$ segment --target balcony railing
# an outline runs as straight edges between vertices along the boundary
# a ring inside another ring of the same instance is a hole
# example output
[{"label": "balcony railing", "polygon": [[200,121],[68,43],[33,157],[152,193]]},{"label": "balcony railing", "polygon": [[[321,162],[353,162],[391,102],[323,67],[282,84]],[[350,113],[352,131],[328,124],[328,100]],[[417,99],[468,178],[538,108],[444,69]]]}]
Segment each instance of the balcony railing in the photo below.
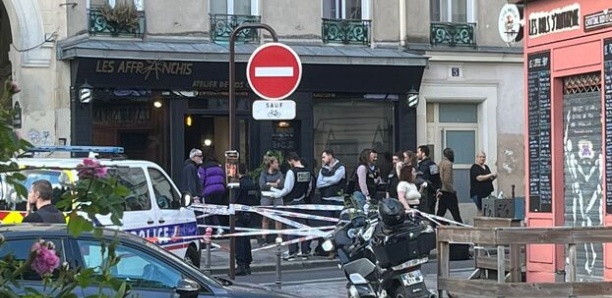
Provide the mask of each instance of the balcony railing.
[{"label": "balcony railing", "polygon": [[89,34],[94,35],[126,36],[142,37],[145,31],[146,20],[144,11],[137,11],[137,17],[133,20],[128,20],[128,22],[120,22],[107,20],[102,12],[102,8],[96,7],[89,8],[89,24],[88,28]]},{"label": "balcony railing", "polygon": [[330,19],[322,18],[322,39],[323,43],[359,44],[368,45],[370,44],[371,20],[343,19]]},{"label": "balcony railing", "polygon": [[475,33],[476,23],[452,23],[432,22],[430,25],[430,42],[432,46],[443,45],[447,45],[452,47],[459,46],[477,47]]},{"label": "balcony railing", "polygon": [[[210,14],[210,37],[213,42],[229,42],[230,36],[234,29],[241,25],[251,23],[257,24],[261,22],[261,17],[252,15],[239,15],[217,14]],[[236,42],[245,42],[257,41],[259,37],[257,31],[253,29],[245,29],[238,33]]]}]

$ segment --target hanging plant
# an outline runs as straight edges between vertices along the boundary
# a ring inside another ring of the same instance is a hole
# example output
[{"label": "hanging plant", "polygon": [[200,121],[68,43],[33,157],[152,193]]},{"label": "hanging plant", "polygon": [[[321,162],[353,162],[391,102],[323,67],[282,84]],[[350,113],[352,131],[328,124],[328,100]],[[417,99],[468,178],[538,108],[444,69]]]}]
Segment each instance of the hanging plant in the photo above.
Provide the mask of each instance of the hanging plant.
[{"label": "hanging plant", "polygon": [[132,31],[138,29],[139,26],[138,13],[137,9],[133,1],[119,1],[113,9],[108,2],[101,8],[101,13],[105,20],[109,23],[114,26],[117,31],[125,30],[128,31]]}]

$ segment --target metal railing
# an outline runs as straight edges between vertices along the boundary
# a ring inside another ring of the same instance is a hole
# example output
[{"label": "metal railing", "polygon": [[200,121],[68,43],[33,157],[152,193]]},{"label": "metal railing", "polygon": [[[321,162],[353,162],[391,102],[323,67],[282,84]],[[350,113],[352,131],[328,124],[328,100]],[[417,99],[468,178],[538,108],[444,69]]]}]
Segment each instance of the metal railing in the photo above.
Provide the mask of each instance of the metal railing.
[{"label": "metal railing", "polygon": [[430,42],[432,46],[443,45],[447,45],[453,47],[458,46],[477,47],[476,38],[476,23],[458,23],[436,22],[430,22]]},{"label": "metal railing", "polygon": [[93,7],[88,10],[88,31],[90,35],[108,35],[116,37],[120,36],[141,37],[144,35],[146,26],[146,20],[144,11],[137,11],[137,19],[132,20],[127,24],[107,19],[102,12],[102,8],[98,7]]},{"label": "metal railing", "polygon": [[[241,15],[219,14],[210,14],[210,30],[209,34],[212,41],[215,42],[229,42],[229,39],[234,29],[244,24],[257,24],[261,23],[261,17],[252,15]],[[251,42],[258,41],[259,37],[256,29],[245,29],[237,34],[237,42]]]},{"label": "metal railing", "polygon": [[322,39],[323,43],[359,44],[368,45],[370,44],[371,25],[371,20],[349,19],[330,19],[322,18]]}]

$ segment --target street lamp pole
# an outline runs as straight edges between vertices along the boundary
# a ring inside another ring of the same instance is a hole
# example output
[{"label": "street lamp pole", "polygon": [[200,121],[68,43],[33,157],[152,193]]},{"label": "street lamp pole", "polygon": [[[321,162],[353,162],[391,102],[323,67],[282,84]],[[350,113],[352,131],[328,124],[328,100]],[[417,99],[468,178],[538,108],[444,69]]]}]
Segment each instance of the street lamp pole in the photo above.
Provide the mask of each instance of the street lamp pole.
[{"label": "street lamp pole", "polygon": [[[229,122],[229,150],[237,150],[235,147],[236,128],[238,127],[236,120],[235,77],[235,40],[237,36],[242,30],[249,29],[264,29],[270,33],[274,42],[278,42],[278,37],[274,29],[270,26],[266,24],[261,23],[259,24],[244,24],[237,27],[232,31],[229,42]],[[230,279],[235,279],[235,237],[230,237],[229,276]],[[235,233],[235,223],[234,212],[230,212],[229,218],[230,234]],[[230,204],[235,203],[235,191],[230,189]]]}]

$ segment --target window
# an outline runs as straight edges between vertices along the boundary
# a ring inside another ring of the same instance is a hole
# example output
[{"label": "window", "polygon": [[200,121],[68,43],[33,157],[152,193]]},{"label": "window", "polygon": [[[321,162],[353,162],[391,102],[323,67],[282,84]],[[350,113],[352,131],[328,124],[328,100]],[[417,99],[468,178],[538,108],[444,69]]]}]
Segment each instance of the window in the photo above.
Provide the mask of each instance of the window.
[{"label": "window", "polygon": [[[153,289],[161,289],[173,291],[179,281],[183,278],[181,273],[172,267],[160,261],[138,249],[119,244],[116,249],[116,254],[121,258],[118,264],[112,269],[113,273],[113,277],[125,280],[131,286],[136,289],[140,288]],[[94,269],[94,272],[99,273],[104,259],[106,255],[102,255],[102,248],[100,242],[96,241],[78,240],[78,246],[81,252],[82,258],[82,263],[85,268]]]},{"label": "window", "polygon": [[[5,243],[0,247],[0,258],[4,259],[3,258],[11,254],[15,260],[21,261],[25,261],[27,260],[33,244],[39,239],[28,238],[30,239],[7,239]],[[63,248],[61,240],[57,239],[45,239],[45,241],[50,241],[55,245],[55,249],[60,258],[60,264],[62,264],[65,260],[63,252]],[[39,274],[29,268],[27,268],[22,276],[22,280],[42,280]]]},{"label": "window", "polygon": [[[99,6],[103,6],[108,3],[111,7],[115,7],[118,1],[130,1],[128,0],[87,0],[86,4],[88,9],[89,8]],[[137,10],[139,11],[143,11],[144,10],[143,3],[144,5],[144,0],[132,0],[135,5]]]},{"label": "window", "polygon": [[323,17],[330,19],[357,19],[355,20],[370,19],[369,10],[369,0],[323,0]]},{"label": "window", "polygon": [[151,203],[147,180],[144,172],[142,168],[120,167],[115,168],[109,168],[108,173],[116,176],[119,182],[131,190],[132,193],[126,197],[125,211],[132,211],[151,210]]},{"label": "window", "polygon": [[219,14],[242,15],[258,15],[257,0],[210,0],[210,14]]},{"label": "window", "polygon": [[[314,152],[316,161],[320,160],[320,152],[325,149],[332,149],[339,160],[346,166],[348,175],[350,175],[357,164],[359,154],[363,149],[372,148],[379,152],[379,162],[383,162],[383,152],[394,152],[394,102],[389,100],[366,100],[359,98],[351,98],[341,99],[335,98],[330,100],[324,99],[315,100],[314,111]],[[321,167],[319,162],[316,167]]]},{"label": "window", "polygon": [[474,8],[474,0],[430,0],[430,13],[431,21],[436,22],[448,22],[461,23],[474,22],[475,18],[473,14]]},{"label": "window", "polygon": [[172,209],[172,202],[180,202],[180,196],[172,186],[165,175],[160,171],[153,168],[149,168],[148,170],[152,183],[156,201],[160,209]]}]

